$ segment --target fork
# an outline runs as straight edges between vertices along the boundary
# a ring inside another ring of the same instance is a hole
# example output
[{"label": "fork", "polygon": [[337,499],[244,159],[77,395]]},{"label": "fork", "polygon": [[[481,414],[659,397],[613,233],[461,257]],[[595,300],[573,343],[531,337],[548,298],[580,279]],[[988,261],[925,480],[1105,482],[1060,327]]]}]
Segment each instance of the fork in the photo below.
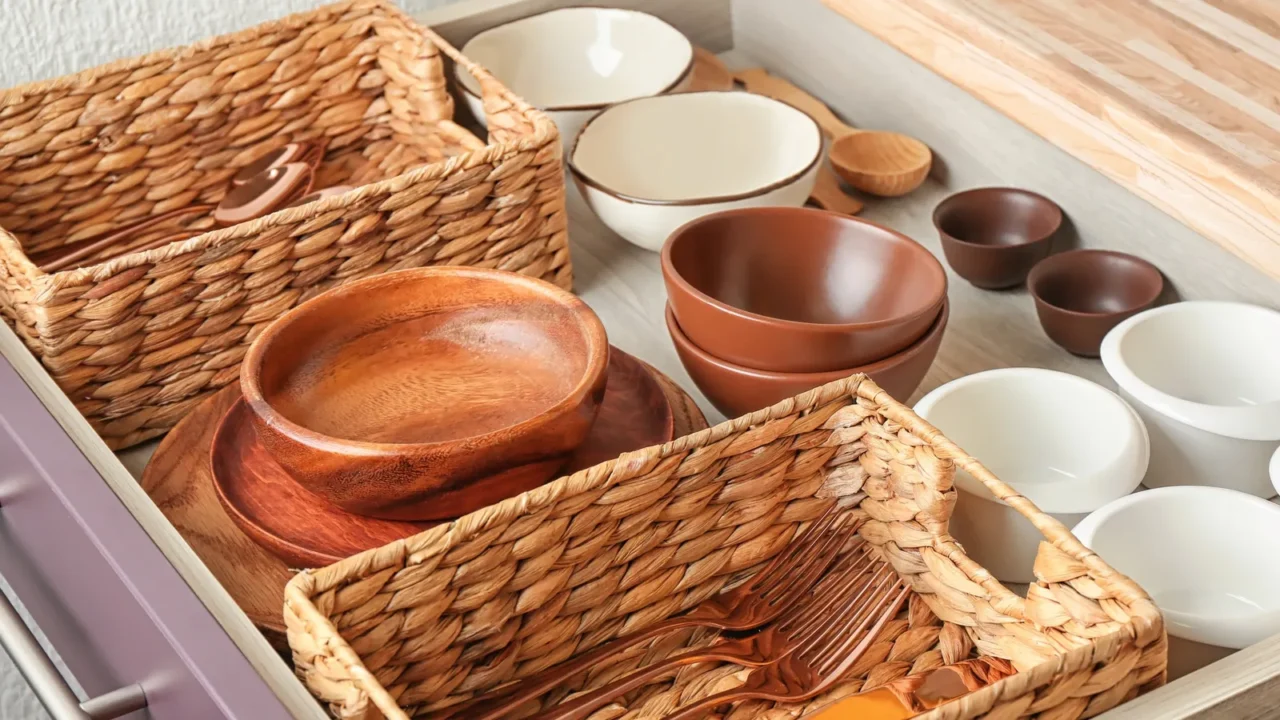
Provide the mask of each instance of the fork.
[{"label": "fork", "polygon": [[820,626],[806,628],[795,648],[773,663],[753,669],[741,687],[709,696],[669,716],[664,720],[699,720],[719,705],[750,699],[790,703],[805,701],[830,689],[840,681],[866,651],[888,621],[895,617],[911,591],[887,564],[876,572],[876,586],[868,597],[865,589],[845,608],[854,612],[845,619],[838,613],[831,614]]},{"label": "fork", "polygon": [[838,550],[851,538],[862,523],[861,519],[835,526],[842,516],[834,503],[797,538],[773,558],[765,567],[741,584],[704,601],[688,613],[661,621],[631,634],[618,638],[587,653],[542,671],[518,683],[509,691],[486,695],[446,710],[446,716],[471,720],[495,720],[505,717],[517,708],[613,655],[641,643],[680,629],[698,627],[732,631],[752,630],[773,621],[798,598],[817,584],[834,561]]},{"label": "fork", "polygon": [[[769,666],[797,649],[805,642],[811,642],[844,627],[844,623],[836,622],[842,615],[852,612],[867,600],[873,582],[883,577],[883,572],[868,573],[876,561],[869,545],[864,543],[856,551],[845,554],[828,579],[802,602],[797,602],[773,624],[751,635],[724,639],[713,646],[686,651],[655,664],[633,671],[601,688],[568,701],[535,716],[536,720],[581,720],[618,697],[642,687],[681,666],[712,661],[731,662],[747,667]],[[889,577],[897,577],[889,570]]]}]

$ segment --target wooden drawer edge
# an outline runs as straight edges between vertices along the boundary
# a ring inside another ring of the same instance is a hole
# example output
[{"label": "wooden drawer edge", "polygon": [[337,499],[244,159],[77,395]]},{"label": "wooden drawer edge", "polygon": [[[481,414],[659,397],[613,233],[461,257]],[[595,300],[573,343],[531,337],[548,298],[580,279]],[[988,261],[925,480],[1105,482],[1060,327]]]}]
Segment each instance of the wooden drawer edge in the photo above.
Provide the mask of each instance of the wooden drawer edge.
[{"label": "wooden drawer edge", "polygon": [[[324,718],[324,712],[194,553],[115,456],[84,419],[7,325],[0,322],[0,352],[129,512],[226,634],[289,712],[296,718]],[[200,648],[184,648],[188,655],[195,655]]]}]

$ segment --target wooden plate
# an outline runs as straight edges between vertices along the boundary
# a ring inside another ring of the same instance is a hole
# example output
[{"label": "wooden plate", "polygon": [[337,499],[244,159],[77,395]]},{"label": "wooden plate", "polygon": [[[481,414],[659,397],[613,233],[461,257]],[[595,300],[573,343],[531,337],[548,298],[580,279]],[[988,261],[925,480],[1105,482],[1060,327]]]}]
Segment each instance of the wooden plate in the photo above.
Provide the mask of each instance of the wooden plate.
[{"label": "wooden plate", "polygon": [[[143,472],[141,485],[210,571],[273,645],[287,652],[282,613],[284,587],[297,571],[246,536],[222,510],[214,490],[209,459],[214,434],[219,422],[240,397],[239,386],[233,384],[198,405],[163,439]],[[676,383],[641,361],[636,361],[654,377],[667,399],[673,415],[673,436],[678,437],[706,428],[706,420],[694,401]]]},{"label": "wooden plate", "polygon": [[[227,412],[214,436],[210,458],[214,488],[225,511],[244,533],[293,567],[323,567],[350,556],[416,534],[442,521],[416,522],[384,520],[350,513],[333,505],[299,485],[272,458],[255,434],[248,406],[240,399]],[[673,438],[672,408],[660,385],[638,360],[615,348],[610,353],[607,388],[591,432],[560,474],[568,474],[613,458],[628,451],[666,442]]]}]

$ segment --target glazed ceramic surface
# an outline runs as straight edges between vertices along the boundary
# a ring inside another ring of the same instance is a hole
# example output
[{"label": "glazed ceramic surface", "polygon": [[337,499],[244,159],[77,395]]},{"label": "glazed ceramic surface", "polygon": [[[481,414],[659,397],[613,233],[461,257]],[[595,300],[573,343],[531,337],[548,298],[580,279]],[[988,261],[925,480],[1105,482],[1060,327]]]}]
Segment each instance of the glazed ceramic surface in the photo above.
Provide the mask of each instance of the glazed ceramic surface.
[{"label": "glazed ceramic surface", "polygon": [[[1107,502],[1129,494],[1139,485],[1147,469],[1150,448],[1147,433],[1136,412],[1114,393],[1087,380],[1066,373],[1034,368],[1009,368],[982,372],[956,379],[927,394],[914,410],[1022,495],[1069,526]],[[1015,510],[994,497],[980,482],[963,470],[957,470],[956,484],[962,493],[953,515],[952,533],[974,559],[1005,582],[1033,582],[1032,568],[1041,534]]]},{"label": "glazed ceramic surface", "polygon": [[1276,450],[1273,454],[1269,466],[1269,472],[1272,484],[1276,495],[1280,495],[1280,446]]},{"label": "glazed ceramic surface", "polygon": [[1028,290],[1034,299],[1041,324],[1046,334],[1059,345],[1073,354],[1097,358],[1103,337],[1121,321],[1154,305],[1164,289],[1164,279],[1159,270],[1149,262],[1125,253],[1105,250],[1081,249],[1052,255],[1036,264],[1028,277]]},{"label": "glazed ceramic surface", "polygon": [[936,356],[949,317],[948,306],[945,300],[941,312],[925,335],[903,351],[878,362],[849,369],[818,373],[785,373],[761,371],[742,367],[713,356],[690,341],[680,327],[670,306],[666,310],[667,327],[679,357],[694,383],[719,411],[731,419],[771,405],[818,386],[858,373],[865,373],[894,398],[909,398],[924,377]]},{"label": "glazed ceramic surface", "polygon": [[946,198],[936,207],[933,217],[947,261],[956,272],[975,286],[990,289],[1000,289],[1022,284],[1033,266],[1049,254],[1053,236],[1061,225],[1063,216],[1060,208],[1050,200],[1036,193],[1014,188],[979,188],[956,193]]},{"label": "glazed ceramic surface", "polygon": [[1198,301],[1179,303],[1146,311],[1121,323],[1106,336],[1101,347],[1101,360],[1120,390],[1144,419],[1152,436],[1152,464],[1145,481],[1148,486],[1205,485],[1233,488],[1261,497],[1271,497],[1273,489],[1268,478],[1271,457],[1280,443],[1280,371],[1276,371],[1280,350],[1280,312],[1240,303]]},{"label": "glazed ceramic surface", "polygon": [[813,187],[822,151],[822,136],[816,121],[795,108],[762,96],[733,91],[688,93],[645,98],[613,105],[587,123],[574,146],[568,165],[587,203],[606,225],[633,244],[656,252],[671,233],[686,222],[711,213],[740,207],[803,205]]},{"label": "glazed ceramic surface", "polygon": [[384,518],[421,520],[456,517],[545,482],[557,472],[586,437],[605,389],[608,347],[600,320],[576,296],[539,280],[495,270],[432,267],[397,272],[342,285],[300,305],[269,326],[251,345],[241,373],[242,388],[261,442],[297,482],[347,511]]},{"label": "glazed ceramic surface", "polygon": [[678,228],[663,247],[661,265],[670,304],[683,333],[698,347],[716,357],[747,368],[790,373],[824,372],[850,368],[887,358],[914,343],[933,325],[946,295],[946,273],[931,252],[904,235],[863,220],[808,208],[745,208],[708,215]]},{"label": "glazed ceramic surface", "polygon": [[[431,524],[385,520],[348,513],[304,489],[273,459],[258,439],[246,404],[239,400],[221,422],[210,453],[213,484],[223,508],[243,533],[294,567],[319,567],[422,531]],[[573,453],[562,472],[566,474],[609,460],[621,454],[672,440],[673,411],[662,388],[642,363],[613,347],[610,353],[608,386],[595,422],[583,443]]]},{"label": "glazed ceramic surface", "polygon": [[[1170,672],[1185,673],[1214,658],[1204,647],[1239,650],[1280,632],[1280,506],[1238,491],[1205,487],[1171,487],[1143,491],[1115,501],[1095,511],[1072,530],[1079,540],[1145,589],[1162,610],[1170,637]],[[1174,639],[1200,644],[1174,643]]]},{"label": "glazed ceramic surface", "polygon": [[[555,10],[508,23],[479,33],[463,46],[462,54],[485,68],[520,98],[547,112],[556,124],[567,149],[585,123],[602,109],[617,102],[681,90],[691,79],[694,57],[692,45],[682,33],[654,16],[630,10],[593,7],[580,7]],[[454,71],[473,115],[483,122],[485,117],[478,81],[459,65]]]}]

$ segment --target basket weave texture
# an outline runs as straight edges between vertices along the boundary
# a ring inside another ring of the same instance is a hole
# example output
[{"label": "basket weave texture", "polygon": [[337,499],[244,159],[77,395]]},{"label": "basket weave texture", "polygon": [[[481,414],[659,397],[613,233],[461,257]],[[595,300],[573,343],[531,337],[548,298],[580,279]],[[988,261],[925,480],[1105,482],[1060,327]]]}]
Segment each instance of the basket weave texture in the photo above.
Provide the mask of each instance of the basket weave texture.
[{"label": "basket weave texture", "polygon": [[[247,345],[266,324],[307,298],[344,281],[404,268],[440,264],[500,268],[571,286],[560,142],[554,124],[436,36],[383,0],[357,0],[324,7],[180,49],[163,51],[0,93],[0,310],[110,447],[120,448],[163,433],[201,399],[236,379]],[[329,140],[316,186],[358,185],[349,193],[219,230],[204,216],[186,227],[210,232],[163,247],[47,275],[27,258],[132,221],[194,204],[219,202],[238,167],[287,142]],[[487,146],[451,120],[455,105],[445,86],[445,57],[470,70],[482,88],[490,135]]]},{"label": "basket weave texture", "polygon": [[[1146,593],[1080,544],[1060,523],[1043,513],[863,375],[854,375],[752,414],[662,445],[630,453],[420,534],[295,577],[286,589],[285,618],[297,672],[337,718],[417,718],[534,672],[619,635],[688,609],[767,561],[834,501],[867,520],[860,532],[913,588],[912,599],[838,689],[801,707],[752,702],[736,705],[728,718],[791,718],[849,694],[973,655],[997,656],[1013,662],[1019,673],[926,714],[926,718],[1076,718],[1093,716],[1165,682],[1167,641],[1161,617]],[[957,466],[968,470],[1045,534],[1026,599],[1010,592],[967,556],[946,532],[957,494],[952,485]],[[594,720],[662,717],[688,701],[741,684],[746,672],[730,664],[686,666],[665,681],[593,714]],[[707,638],[685,635],[667,639],[587,675],[583,688],[597,687],[627,669]]]}]

